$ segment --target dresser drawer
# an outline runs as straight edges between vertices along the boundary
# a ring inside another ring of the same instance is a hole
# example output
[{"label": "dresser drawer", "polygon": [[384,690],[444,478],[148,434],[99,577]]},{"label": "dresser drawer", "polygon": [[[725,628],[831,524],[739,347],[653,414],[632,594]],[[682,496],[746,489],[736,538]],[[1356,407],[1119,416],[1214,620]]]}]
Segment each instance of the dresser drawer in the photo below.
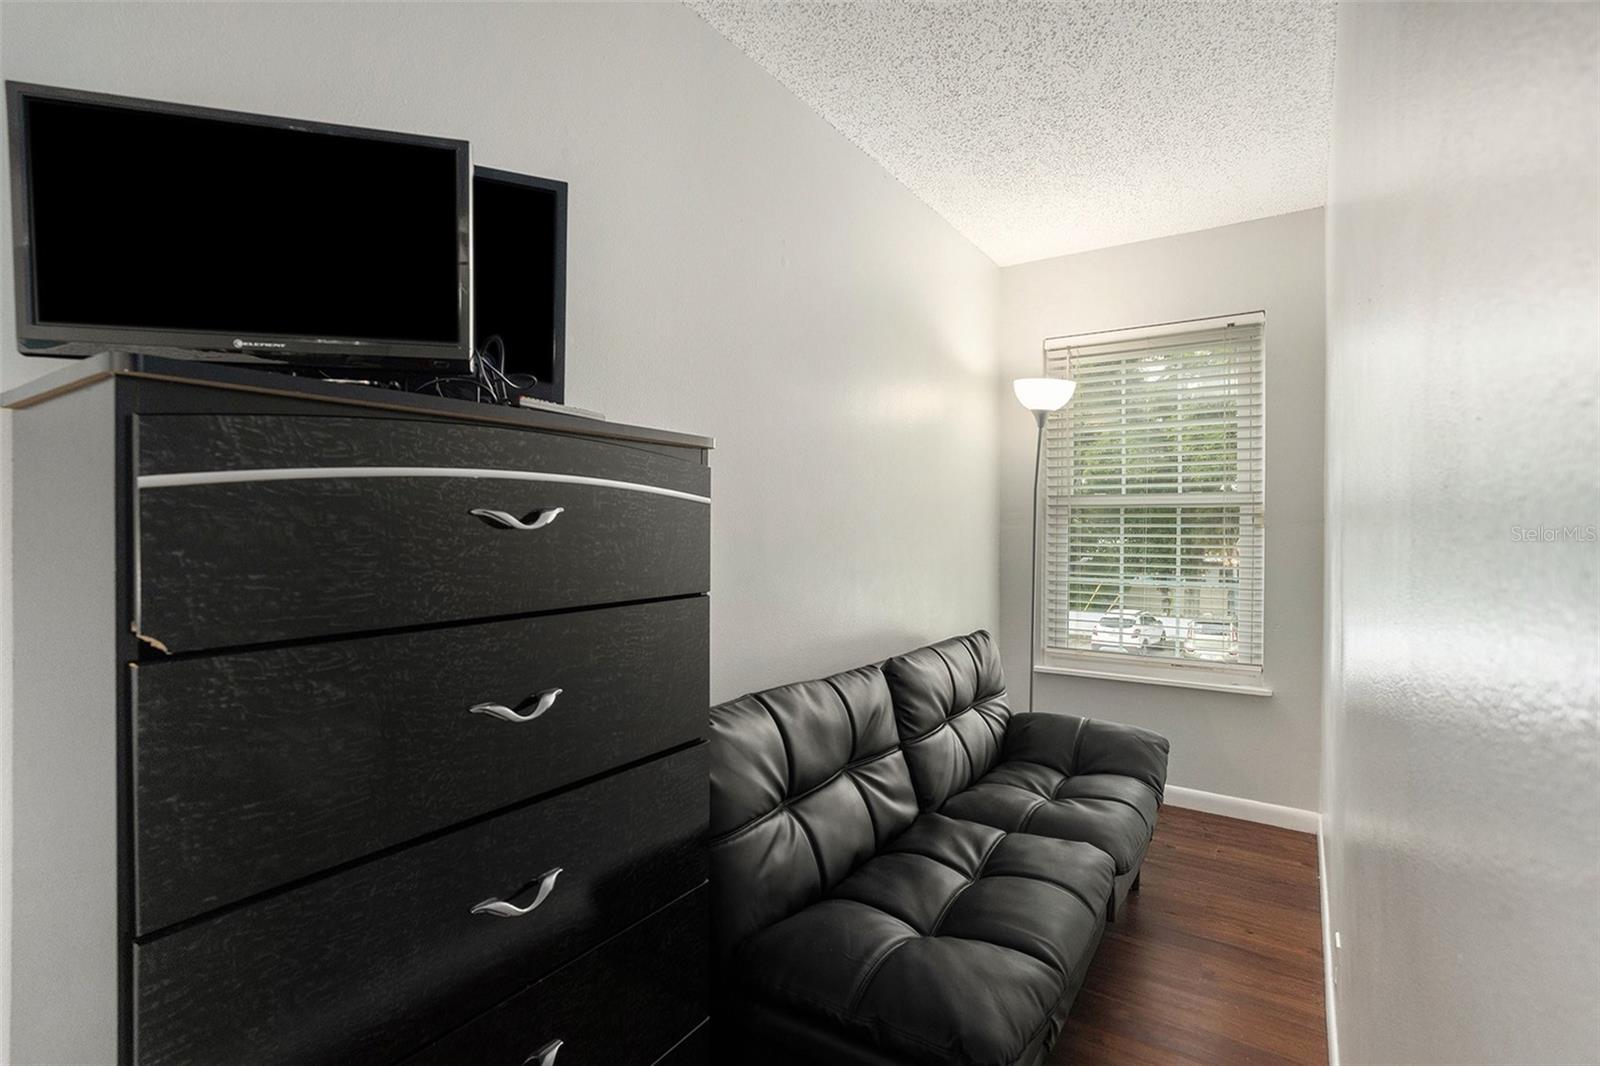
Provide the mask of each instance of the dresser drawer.
[{"label": "dresser drawer", "polygon": [[702,888],[629,929],[406,1060],[405,1066],[629,1066],[650,1066],[706,1018],[709,990],[707,892]]},{"label": "dresser drawer", "polygon": [[662,1056],[654,1061],[654,1066],[707,1066],[715,1060],[712,1039],[712,1020],[708,1018],[685,1035]]},{"label": "dresser drawer", "polygon": [[[134,945],[133,961],[135,1063],[339,1063],[392,1060],[465,1023],[603,940],[704,883],[708,759],[704,744]],[[493,899],[526,908],[543,900],[522,918],[472,912]],[[555,868],[562,870],[547,895],[541,891]]]},{"label": "dresser drawer", "polygon": [[497,428],[382,419],[163,415],[138,418],[136,629],[148,643],[173,653],[699,593],[709,589],[709,472],[693,451],[679,456],[622,444]]},{"label": "dresser drawer", "polygon": [[708,599],[693,597],[511,621],[146,663],[132,669],[136,920],[141,934],[702,737],[708,705]]}]

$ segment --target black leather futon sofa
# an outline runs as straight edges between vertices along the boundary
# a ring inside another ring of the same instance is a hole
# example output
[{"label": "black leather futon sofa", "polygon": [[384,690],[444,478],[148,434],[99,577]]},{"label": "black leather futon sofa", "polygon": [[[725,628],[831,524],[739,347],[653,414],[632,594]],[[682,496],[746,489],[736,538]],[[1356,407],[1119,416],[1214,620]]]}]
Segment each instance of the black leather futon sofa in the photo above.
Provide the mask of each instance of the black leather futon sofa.
[{"label": "black leather futon sofa", "polygon": [[821,680],[784,686],[722,704],[711,711],[711,877],[718,978],[717,1033],[723,1059],[739,1062],[1035,1064],[1057,1038],[1107,921],[1125,905],[1155,826],[1166,775],[1168,741],[1143,729],[1066,715],[1011,713],[993,640],[981,631]]}]

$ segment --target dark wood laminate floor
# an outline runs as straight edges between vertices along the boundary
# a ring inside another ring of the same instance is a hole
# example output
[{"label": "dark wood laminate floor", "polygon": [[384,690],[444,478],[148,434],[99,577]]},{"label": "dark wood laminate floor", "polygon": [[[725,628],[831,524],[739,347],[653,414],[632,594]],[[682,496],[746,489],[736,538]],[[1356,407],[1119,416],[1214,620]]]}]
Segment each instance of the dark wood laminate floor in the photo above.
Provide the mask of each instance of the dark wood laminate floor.
[{"label": "dark wood laminate floor", "polygon": [[1327,1061],[1316,840],[1315,836],[1179,808],[1164,807],[1143,870],[1141,892],[1130,896],[1125,917],[1108,928],[1061,1037],[1047,1062],[1049,1066],[1286,1063],[1324,1065]]}]

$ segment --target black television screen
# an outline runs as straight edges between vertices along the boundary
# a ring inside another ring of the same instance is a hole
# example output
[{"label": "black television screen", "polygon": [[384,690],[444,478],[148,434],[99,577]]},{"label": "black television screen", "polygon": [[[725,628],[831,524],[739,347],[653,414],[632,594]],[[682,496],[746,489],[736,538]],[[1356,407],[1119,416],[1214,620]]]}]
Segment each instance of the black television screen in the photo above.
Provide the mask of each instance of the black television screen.
[{"label": "black television screen", "polygon": [[473,193],[474,236],[473,259],[476,343],[479,351],[508,375],[522,394],[559,403],[564,402],[564,368],[567,183],[480,166],[474,168]]},{"label": "black television screen", "polygon": [[444,366],[468,359],[470,341],[467,257],[467,144],[462,141],[397,134],[9,84],[19,345],[28,354],[83,355],[112,348],[213,353],[328,365],[380,365],[422,359]]}]

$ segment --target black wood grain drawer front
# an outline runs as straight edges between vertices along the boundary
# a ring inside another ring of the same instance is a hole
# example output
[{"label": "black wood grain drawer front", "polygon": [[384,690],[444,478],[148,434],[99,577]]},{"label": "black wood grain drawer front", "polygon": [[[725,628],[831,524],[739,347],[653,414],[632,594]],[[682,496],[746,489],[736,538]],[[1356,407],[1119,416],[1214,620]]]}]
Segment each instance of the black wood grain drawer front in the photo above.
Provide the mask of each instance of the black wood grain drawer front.
[{"label": "black wood grain drawer front", "polygon": [[[707,819],[707,756],[704,744],[156,938],[134,947],[134,1061],[140,1063],[338,1063],[390,1061],[465,1023],[604,939],[702,884],[707,873],[703,842]],[[543,899],[522,918],[472,912],[527,907]]]},{"label": "black wood grain drawer front", "polygon": [[708,701],[708,602],[703,596],[509,621],[148,663],[132,667],[136,914],[140,934],[697,739],[704,734]]},{"label": "black wood grain drawer front", "polygon": [[564,967],[407,1060],[405,1066],[627,1066],[650,1066],[705,1019],[708,999],[707,894],[703,887]]},{"label": "black wood grain drawer front", "polygon": [[709,587],[709,472],[692,450],[681,457],[627,445],[498,428],[375,419],[161,415],[138,419],[138,563],[135,625],[146,641],[171,653],[706,592]]}]

